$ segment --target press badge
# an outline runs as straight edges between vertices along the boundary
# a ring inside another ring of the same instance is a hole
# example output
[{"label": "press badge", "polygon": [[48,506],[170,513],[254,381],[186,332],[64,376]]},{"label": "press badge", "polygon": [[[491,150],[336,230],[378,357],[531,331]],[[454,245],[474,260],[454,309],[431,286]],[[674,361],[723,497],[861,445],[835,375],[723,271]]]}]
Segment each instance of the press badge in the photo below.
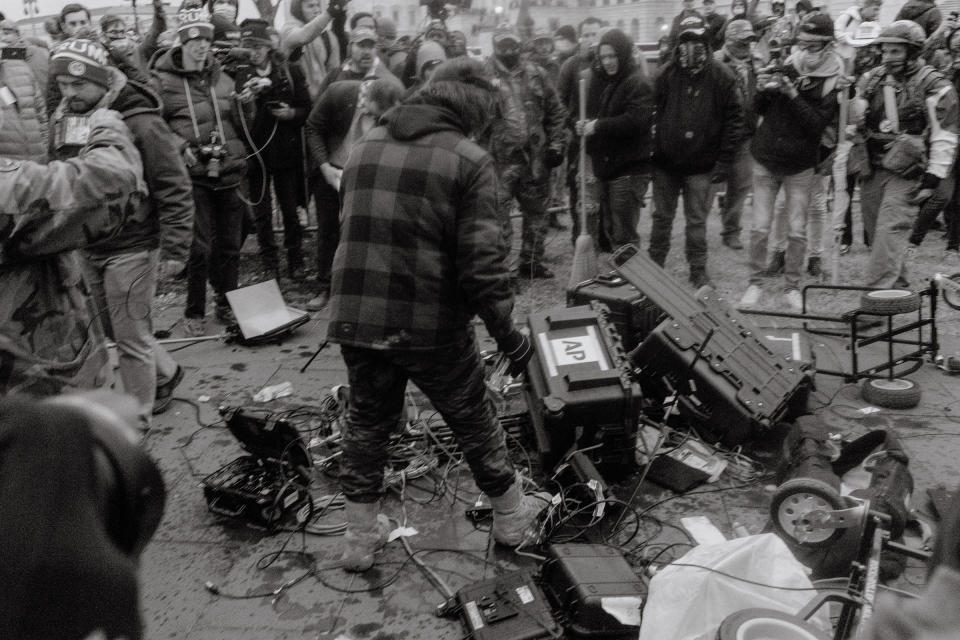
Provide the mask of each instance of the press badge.
[{"label": "press badge", "polygon": [[83,146],[87,143],[90,133],[89,116],[64,116],[57,124],[54,134],[54,142],[57,149],[66,146]]}]

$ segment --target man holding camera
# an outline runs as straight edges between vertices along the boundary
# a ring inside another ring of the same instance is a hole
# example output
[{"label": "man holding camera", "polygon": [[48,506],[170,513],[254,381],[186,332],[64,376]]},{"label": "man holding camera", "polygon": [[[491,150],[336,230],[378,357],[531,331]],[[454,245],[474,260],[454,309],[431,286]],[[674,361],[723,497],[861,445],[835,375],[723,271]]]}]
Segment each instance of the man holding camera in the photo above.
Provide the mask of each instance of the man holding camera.
[{"label": "man holding camera", "polygon": [[109,54],[97,40],[69,39],[56,48],[51,58],[51,71],[64,99],[53,113],[53,156],[57,159],[73,158],[86,141],[73,135],[84,128],[88,117],[96,108],[110,108],[120,113],[143,160],[143,173],[150,194],[114,238],[87,246],[84,252],[84,278],[91,291],[93,302],[107,333],[118,344],[119,370],[125,391],[138,400],[141,424],[148,425],[151,414],[166,410],[183,371],[154,338],[150,309],[155,292],[158,263],[161,276],[179,274],[185,266],[191,240],[194,208],[189,179],[171,130],[161,116],[161,100],[153,90],[130,79],[110,63]]},{"label": "man holding camera", "polygon": [[170,126],[191,178],[195,210],[193,239],[187,268],[188,286],[184,325],[187,336],[205,335],[206,286],[208,278],[216,294],[216,318],[226,324],[234,321],[225,293],[237,288],[244,205],[238,190],[246,170],[247,149],[240,137],[243,102],[252,103],[257,91],[269,85],[269,80],[254,78],[249,79],[238,96],[235,92],[235,84],[210,53],[214,30],[204,7],[186,7],[179,12],[178,36],[181,44],[169,50],[156,63],[153,74],[163,99],[163,116]]},{"label": "man holding camera", "polygon": [[754,199],[749,248],[750,283],[740,302],[743,307],[754,306],[760,301],[764,279],[767,275],[767,246],[778,192],[783,189],[789,230],[785,258],[783,297],[789,310],[798,313],[802,308],[800,285],[807,245],[807,211],[815,178],[815,167],[828,153],[820,147],[825,128],[837,118],[837,81],[842,68],[833,50],[834,32],[833,22],[826,15],[814,15],[798,26],[794,53],[785,63],[773,62],[758,74],[755,106],[760,122],[752,141],[751,149],[755,162],[753,171]]},{"label": "man holding camera", "polygon": [[276,195],[283,220],[288,277],[295,280],[303,279],[302,231],[297,212],[298,202],[305,200],[304,187],[304,151],[302,141],[302,128],[311,107],[309,91],[301,69],[276,54],[270,39],[269,24],[261,19],[246,19],[240,25],[242,47],[252,51],[251,77],[270,79],[271,86],[258,94],[256,99],[257,111],[251,127],[251,136],[259,157],[250,167],[249,180],[261,259],[267,272],[279,280],[280,275],[278,251],[273,230],[273,199],[271,195],[271,184]]},{"label": "man holding camera", "polygon": [[907,242],[920,206],[932,196],[953,165],[958,141],[958,98],[952,83],[927,64],[921,56],[926,34],[919,25],[908,20],[898,20],[882,30],[875,42],[882,47],[882,65],[864,74],[857,86],[856,110],[863,112],[862,125],[866,132],[870,175],[861,179],[861,208],[865,228],[872,229],[872,249],[866,284],[872,287],[908,287]]}]

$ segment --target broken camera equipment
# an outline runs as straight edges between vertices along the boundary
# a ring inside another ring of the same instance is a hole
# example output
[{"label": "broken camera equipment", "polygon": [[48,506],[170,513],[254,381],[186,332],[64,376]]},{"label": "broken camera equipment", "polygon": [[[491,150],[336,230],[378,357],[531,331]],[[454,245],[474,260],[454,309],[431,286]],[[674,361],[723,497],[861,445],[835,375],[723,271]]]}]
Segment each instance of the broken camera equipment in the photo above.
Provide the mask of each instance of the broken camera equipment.
[{"label": "broken camera equipment", "polygon": [[263,409],[221,407],[220,412],[230,431],[248,454],[238,458],[203,479],[201,483],[209,510],[220,515],[244,519],[268,528],[275,528],[291,514],[310,503],[309,485],[311,481],[311,457],[296,427],[283,417]]},{"label": "broken camera equipment", "polygon": [[475,640],[530,640],[560,637],[561,629],[555,620],[543,592],[526,571],[515,571],[469,585],[458,591],[455,597],[456,606],[467,629],[469,637]]}]

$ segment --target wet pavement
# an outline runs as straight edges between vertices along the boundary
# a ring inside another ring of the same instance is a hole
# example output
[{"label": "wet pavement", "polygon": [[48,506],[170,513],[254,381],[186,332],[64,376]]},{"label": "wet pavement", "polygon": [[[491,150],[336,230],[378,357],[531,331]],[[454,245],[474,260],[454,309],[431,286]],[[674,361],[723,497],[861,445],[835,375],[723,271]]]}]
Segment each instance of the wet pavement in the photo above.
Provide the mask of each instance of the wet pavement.
[{"label": "wet pavement", "polygon": [[[376,569],[359,576],[323,567],[338,556],[341,537],[265,532],[208,512],[199,480],[244,453],[219,420],[218,405],[252,405],[252,394],[264,387],[290,381],[294,395],[261,405],[279,410],[300,406],[319,408],[334,385],[346,383],[346,373],[335,344],[325,348],[303,374],[299,371],[323,340],[327,324],[322,312],[280,344],[248,348],[215,341],[169,345],[187,374],[168,413],[157,417],[145,443],[160,463],[169,490],[165,519],[142,561],[141,586],[147,638],[204,640],[373,639],[462,638],[466,634],[458,620],[437,618],[434,611],[444,598],[396,541],[379,554]],[[914,506],[928,514],[926,489],[939,485],[957,486],[960,467],[960,377],[950,377],[928,362],[911,377],[923,386],[922,402],[915,409],[865,411],[857,387],[838,378],[819,376],[810,405],[833,429],[851,435],[871,429],[893,427],[904,437],[915,481]],[[383,511],[419,530],[409,541],[417,556],[453,589],[516,567],[534,567],[534,561],[488,545],[488,532],[476,529],[463,512],[477,494],[466,472],[454,469],[445,478],[452,489],[436,500],[429,482],[410,482],[402,507],[396,491],[390,493]],[[676,498],[650,510],[657,520],[643,520],[638,539],[658,544],[683,541],[683,534],[671,528],[684,515],[705,515],[729,538],[738,523],[754,534],[765,528],[770,492],[761,485]],[[960,312],[940,307],[942,353],[960,353]],[[820,363],[849,358],[842,341],[812,337]],[[674,494],[647,483],[633,504],[642,509]],[[336,481],[317,470],[313,496],[328,496],[336,492]],[[763,321],[765,329],[798,330],[789,320]],[[172,326],[178,317],[173,309],[163,312],[156,325]],[[905,577],[911,584],[923,578],[915,561]],[[725,478],[703,489],[729,487],[737,482]],[[335,527],[339,512],[335,511],[324,522]]]}]

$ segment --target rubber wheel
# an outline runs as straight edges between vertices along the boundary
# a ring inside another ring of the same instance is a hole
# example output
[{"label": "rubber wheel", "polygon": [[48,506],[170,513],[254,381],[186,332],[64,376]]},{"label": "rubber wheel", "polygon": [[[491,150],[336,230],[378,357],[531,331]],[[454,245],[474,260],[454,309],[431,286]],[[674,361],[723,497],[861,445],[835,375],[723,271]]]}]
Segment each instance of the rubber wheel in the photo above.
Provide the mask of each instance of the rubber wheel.
[{"label": "rubber wheel", "polygon": [[863,400],[873,405],[884,408],[899,409],[913,408],[919,404],[921,397],[921,388],[917,382],[903,378],[896,378],[892,379],[866,379],[861,386],[861,396]]},{"label": "rubber wheel", "polygon": [[830,636],[799,617],[772,609],[752,608],[735,612],[724,619],[719,628],[716,638],[721,640],[828,640]]},{"label": "rubber wheel", "polygon": [[[942,295],[943,299],[947,305],[956,310],[960,310],[960,295],[952,291],[942,287]],[[949,276],[949,280],[960,283],[960,273],[957,273]]]},{"label": "rubber wheel", "polygon": [[913,312],[918,310],[921,304],[920,295],[916,292],[903,289],[886,289],[864,292],[860,297],[860,309],[865,312],[878,315],[894,315]]},{"label": "rubber wheel", "polygon": [[827,483],[817,479],[800,477],[788,480],[779,486],[771,501],[770,508],[770,517],[775,531],[778,535],[791,543],[804,547],[813,548],[828,546],[843,535],[843,529],[815,529],[807,528],[808,536],[802,541],[797,538],[797,527],[803,527],[806,516],[811,512],[819,510],[833,511],[843,508],[844,504],[839,492]]}]

